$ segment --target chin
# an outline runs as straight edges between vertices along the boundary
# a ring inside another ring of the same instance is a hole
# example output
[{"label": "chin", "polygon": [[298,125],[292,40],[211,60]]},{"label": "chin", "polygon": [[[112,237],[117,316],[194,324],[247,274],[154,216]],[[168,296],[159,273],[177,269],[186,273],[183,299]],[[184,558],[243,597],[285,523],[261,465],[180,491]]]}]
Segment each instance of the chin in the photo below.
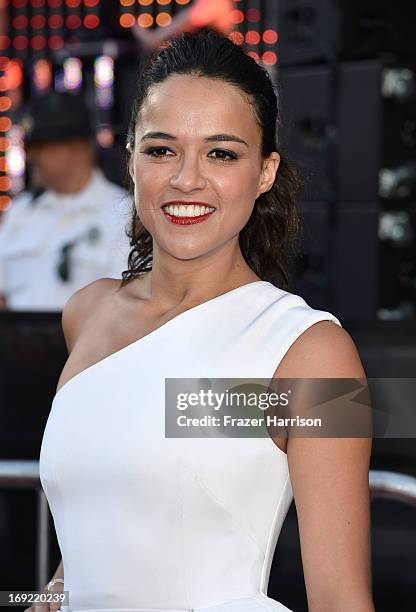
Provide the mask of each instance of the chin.
[{"label": "chin", "polygon": [[182,260],[192,260],[198,258],[204,257],[211,250],[208,246],[206,249],[201,247],[200,243],[193,248],[189,244],[180,244],[176,243],[175,245],[167,245],[162,249],[171,256],[177,259]]}]

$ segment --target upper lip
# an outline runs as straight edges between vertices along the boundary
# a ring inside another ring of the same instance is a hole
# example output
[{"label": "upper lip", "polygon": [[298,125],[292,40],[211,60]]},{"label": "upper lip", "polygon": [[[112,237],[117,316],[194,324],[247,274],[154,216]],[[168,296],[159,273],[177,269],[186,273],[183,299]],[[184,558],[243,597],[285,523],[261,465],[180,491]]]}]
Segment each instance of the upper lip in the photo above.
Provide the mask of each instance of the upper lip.
[{"label": "upper lip", "polygon": [[169,201],[162,203],[161,207],[163,208],[164,206],[181,204],[182,205],[193,205],[206,206],[214,208],[211,204],[205,202],[195,201],[174,200],[170,201]]}]

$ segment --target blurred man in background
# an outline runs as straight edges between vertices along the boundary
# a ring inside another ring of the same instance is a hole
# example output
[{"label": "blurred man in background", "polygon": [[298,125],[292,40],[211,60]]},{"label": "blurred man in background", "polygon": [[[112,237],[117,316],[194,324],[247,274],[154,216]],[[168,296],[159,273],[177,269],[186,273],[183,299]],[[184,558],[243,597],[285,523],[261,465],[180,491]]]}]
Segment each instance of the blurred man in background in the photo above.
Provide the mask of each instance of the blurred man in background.
[{"label": "blurred man in background", "polygon": [[70,296],[81,287],[101,277],[121,278],[121,272],[127,268],[129,241],[125,232],[129,219],[129,199],[126,191],[108,180],[95,164],[95,151],[92,128],[87,107],[81,98],[75,94],[54,92],[37,98],[27,109],[22,119],[27,159],[34,188],[33,192],[25,191],[14,199],[9,210],[5,212],[0,223],[0,308],[14,310],[29,310],[60,311]]}]

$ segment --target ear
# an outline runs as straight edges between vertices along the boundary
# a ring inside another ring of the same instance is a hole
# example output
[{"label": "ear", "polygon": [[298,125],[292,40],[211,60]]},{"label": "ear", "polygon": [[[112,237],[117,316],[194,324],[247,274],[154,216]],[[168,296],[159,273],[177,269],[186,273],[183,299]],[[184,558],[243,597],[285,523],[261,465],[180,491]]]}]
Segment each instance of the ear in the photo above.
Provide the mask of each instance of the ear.
[{"label": "ear", "polygon": [[276,175],[280,162],[280,156],[278,152],[273,151],[268,158],[263,161],[263,166],[257,196],[270,190],[274,183]]},{"label": "ear", "polygon": [[132,150],[131,143],[126,144],[126,148],[129,152],[128,170],[133,183],[135,183],[134,161],[133,148]]}]

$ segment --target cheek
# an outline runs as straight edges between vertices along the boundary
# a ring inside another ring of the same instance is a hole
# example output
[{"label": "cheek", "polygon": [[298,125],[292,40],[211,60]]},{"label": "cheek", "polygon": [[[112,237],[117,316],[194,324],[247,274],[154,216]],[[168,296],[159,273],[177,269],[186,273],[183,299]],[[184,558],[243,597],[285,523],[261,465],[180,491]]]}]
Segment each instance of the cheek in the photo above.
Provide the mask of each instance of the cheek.
[{"label": "cheek", "polygon": [[157,197],[159,178],[156,174],[147,174],[142,172],[140,175],[136,173],[135,178],[135,187],[137,195],[141,198],[145,198],[151,201]]},{"label": "cheek", "polygon": [[155,210],[157,209],[164,196],[167,192],[166,188],[162,187],[160,174],[156,172],[147,172],[143,170],[139,173],[136,168],[134,188],[136,210],[139,216],[143,219],[149,218],[149,215],[153,215]]},{"label": "cheek", "polygon": [[56,164],[56,160],[52,159],[50,159],[48,155],[40,155],[37,160],[38,167],[44,171],[48,171],[48,169],[54,170],[53,169]]},{"label": "cheek", "polygon": [[169,187],[169,181],[172,174],[172,170],[169,170],[168,165],[164,166],[162,164],[158,165],[154,164],[147,164],[146,161],[142,161],[134,166],[134,180],[136,197],[143,200],[144,198],[151,203],[157,202],[172,190]]},{"label": "cheek", "polygon": [[166,180],[163,179],[163,173],[159,171],[153,169],[152,171],[145,171],[143,168],[142,171],[138,173],[136,171],[136,181],[137,187],[141,192],[152,193],[156,194],[159,187],[166,183]]},{"label": "cheek", "polygon": [[44,169],[53,172],[58,170],[61,168],[68,168],[71,164],[71,159],[61,151],[57,150],[56,152],[49,152],[44,154],[42,161],[42,165]]},{"label": "cheek", "polygon": [[222,176],[222,180],[217,182],[217,184],[223,200],[223,207],[225,212],[237,215],[244,216],[247,212],[251,213],[257,193],[258,183],[258,175],[255,175],[245,168],[240,171]]}]

